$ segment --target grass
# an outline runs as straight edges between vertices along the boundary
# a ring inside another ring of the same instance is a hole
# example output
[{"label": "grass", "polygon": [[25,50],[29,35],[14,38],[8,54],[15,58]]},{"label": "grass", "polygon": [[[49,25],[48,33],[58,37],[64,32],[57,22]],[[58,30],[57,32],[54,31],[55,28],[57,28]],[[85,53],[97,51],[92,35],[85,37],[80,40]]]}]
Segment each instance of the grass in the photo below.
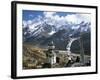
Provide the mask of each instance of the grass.
[{"label": "grass", "polygon": [[[33,45],[24,44],[23,47],[23,69],[37,69],[42,68],[42,66],[45,62],[46,64],[46,58],[47,60],[46,56],[45,51],[46,53],[47,49],[42,49],[38,47],[34,47]],[[67,65],[68,61],[68,56],[66,55],[66,51],[56,50],[54,51],[57,52],[57,57],[59,57],[60,58],[59,63],[54,64],[52,67],[55,68],[59,67],[60,68],[64,67],[66,63]],[[72,56],[75,61],[76,57],[76,56],[80,56],[81,55],[72,53]],[[87,59],[90,59],[90,56],[86,55],[85,54],[85,59],[87,62]]]}]

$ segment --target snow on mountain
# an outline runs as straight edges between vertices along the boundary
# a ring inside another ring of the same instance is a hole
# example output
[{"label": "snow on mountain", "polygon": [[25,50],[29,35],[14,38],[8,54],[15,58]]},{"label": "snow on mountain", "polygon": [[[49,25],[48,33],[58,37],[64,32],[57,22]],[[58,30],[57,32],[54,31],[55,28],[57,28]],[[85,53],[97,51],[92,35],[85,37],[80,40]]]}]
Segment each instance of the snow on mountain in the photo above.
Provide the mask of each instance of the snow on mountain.
[{"label": "snow on mountain", "polygon": [[44,37],[43,36],[47,38],[53,35],[60,30],[66,29],[65,30],[67,31],[71,29],[72,30],[70,34],[69,32],[69,35],[73,35],[78,32],[88,32],[86,31],[90,30],[91,21],[90,20],[90,15],[84,14],[85,15],[81,14],[77,14],[62,16],[56,15],[55,11],[54,13],[52,12],[44,12],[45,16],[43,17],[39,17],[33,20],[23,21],[23,33],[24,39],[26,39],[32,37],[38,37],[36,38],[40,37]]}]

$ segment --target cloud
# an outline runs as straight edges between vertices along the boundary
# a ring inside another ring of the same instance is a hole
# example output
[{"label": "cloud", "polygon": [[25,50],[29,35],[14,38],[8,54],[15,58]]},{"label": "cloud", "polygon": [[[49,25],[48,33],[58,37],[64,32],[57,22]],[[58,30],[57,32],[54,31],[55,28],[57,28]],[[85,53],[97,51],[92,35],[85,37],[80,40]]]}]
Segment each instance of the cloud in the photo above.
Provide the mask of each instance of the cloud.
[{"label": "cloud", "polygon": [[[73,29],[76,30],[81,26],[76,24],[78,24],[83,23],[81,22],[87,23],[91,22],[91,15],[89,14],[81,14],[83,13],[79,14],[80,13],[73,14],[69,14],[65,13],[67,14],[63,16],[64,15],[59,15],[55,12],[43,12],[44,15],[42,15],[44,16],[40,15],[35,18],[32,19],[34,20],[23,21],[23,28],[28,27],[30,31],[31,32],[32,32],[38,29],[39,28],[36,26],[40,25],[42,25],[38,27],[41,27],[42,26],[43,27],[42,23],[43,25],[44,23],[45,22],[50,25],[54,25],[56,29],[56,31],[57,31],[62,28],[63,28],[62,25],[67,25],[64,27],[70,26],[72,30]],[[53,32],[50,32],[49,35],[50,35],[54,34],[54,30]],[[77,26],[74,26],[75,23]]]},{"label": "cloud", "polygon": [[50,18],[55,14],[57,13],[55,12],[45,12],[43,13],[46,18]]},{"label": "cloud", "polygon": [[[48,24],[52,25],[56,24],[57,25],[66,25],[67,23],[72,24],[70,23],[76,24],[80,24],[82,21],[87,22],[91,22],[91,15],[89,14],[75,13],[77,14],[67,14],[66,12],[66,16],[64,15],[65,16],[61,15],[63,16],[57,14],[56,12],[43,12],[43,14],[44,16],[39,15],[38,17],[34,19],[33,17],[33,20],[23,21],[23,26],[26,27],[24,26],[32,24],[36,21],[37,22],[43,22],[43,21],[48,23]],[[30,16],[32,16],[31,14]]]},{"label": "cloud", "polygon": [[79,15],[80,14],[77,15],[81,20],[82,18],[84,22],[91,22],[91,14],[81,14]]},{"label": "cloud", "polygon": [[72,23],[77,24],[81,23],[82,21],[86,22],[90,22],[91,20],[91,15],[89,14],[73,14],[71,15],[67,15],[65,18],[67,21]]},{"label": "cloud", "polygon": [[34,17],[31,13],[29,16],[30,17]]},{"label": "cloud", "polygon": [[64,20],[64,16],[61,16],[59,15],[55,12],[44,12],[44,16],[45,18],[54,20],[59,21]]},{"label": "cloud", "polygon": [[28,20],[27,23],[29,25],[31,25],[32,24],[32,20]]},{"label": "cloud", "polygon": [[27,21],[24,21],[22,22],[23,28],[27,27]]},{"label": "cloud", "polygon": [[[78,24],[82,22],[82,21],[87,22],[91,22],[91,15],[89,14],[75,13],[77,14],[67,14],[66,12],[66,16],[63,16],[59,15],[55,12],[45,12],[43,13],[46,19],[50,19],[47,21],[50,22],[54,23],[53,22],[55,21],[59,23],[60,22],[61,23],[62,21],[64,25],[67,21],[69,23]],[[51,21],[49,21],[50,20],[51,18]]]}]

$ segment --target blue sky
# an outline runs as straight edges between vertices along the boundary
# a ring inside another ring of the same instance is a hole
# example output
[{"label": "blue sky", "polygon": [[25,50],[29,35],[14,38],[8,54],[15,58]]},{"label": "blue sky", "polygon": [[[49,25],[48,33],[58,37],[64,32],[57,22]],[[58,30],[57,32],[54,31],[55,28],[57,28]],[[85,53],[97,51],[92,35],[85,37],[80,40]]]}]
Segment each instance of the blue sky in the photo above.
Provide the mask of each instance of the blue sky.
[{"label": "blue sky", "polygon": [[71,12],[60,12],[46,11],[41,11],[27,10],[23,10],[22,17],[22,21],[23,23],[22,24],[26,26],[27,25],[34,24],[32,23],[39,22],[46,22],[50,24],[51,24],[51,25],[56,23],[57,25],[62,23],[63,24],[67,24],[65,23],[73,24],[71,23],[76,24],[80,24],[82,22],[86,22],[84,23],[89,22],[91,22],[91,15],[89,14],[84,13],[80,13],[74,12],[75,13]]},{"label": "blue sky", "polygon": [[23,20],[28,21],[26,20],[31,20],[39,16],[39,15],[43,16],[43,11],[37,11],[27,10],[23,10]]},{"label": "blue sky", "polygon": [[[44,17],[45,16],[44,13],[45,12],[47,11],[40,11],[28,10],[23,10],[23,20],[28,21],[28,20],[32,20],[38,17],[39,16]],[[57,13],[53,15],[59,15],[60,17],[63,16],[74,14],[75,14],[77,13],[65,12],[55,12]]]},{"label": "blue sky", "polygon": [[[66,28],[69,24],[69,27],[73,28],[74,30],[79,28],[79,26],[73,26],[77,24],[78,25],[82,23],[83,21],[84,24],[87,23],[89,24],[91,21],[91,16],[92,15],[88,14],[84,13],[86,14],[82,13],[81,14],[79,13],[65,12],[52,12],[48,11],[50,12],[45,11],[41,11],[27,10],[23,10],[23,14],[22,15],[23,19],[22,23],[23,27],[24,28],[28,27],[31,33],[32,32],[33,32],[37,30],[37,25],[44,25],[44,23],[48,24],[49,25],[54,25],[54,26],[56,29],[57,30],[61,29],[63,25],[66,25]],[[55,29],[53,29],[52,32],[48,33],[48,35],[54,34],[55,33]],[[45,35],[45,33],[42,34]]]}]

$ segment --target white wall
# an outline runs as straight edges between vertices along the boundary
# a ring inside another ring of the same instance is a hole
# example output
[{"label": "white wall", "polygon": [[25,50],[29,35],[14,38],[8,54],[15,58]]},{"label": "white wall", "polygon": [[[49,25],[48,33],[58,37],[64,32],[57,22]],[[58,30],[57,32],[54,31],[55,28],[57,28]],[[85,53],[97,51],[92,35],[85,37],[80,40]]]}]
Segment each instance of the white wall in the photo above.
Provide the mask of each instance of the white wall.
[{"label": "white wall", "polygon": [[[10,70],[11,66],[10,66],[11,64],[11,47],[10,49],[11,45],[10,46],[11,42],[11,21],[10,6],[11,0],[0,0],[0,80],[11,80],[10,76],[11,68]],[[55,79],[60,80],[100,80],[100,73],[99,74],[85,75],[69,76],[58,77],[40,78],[42,79],[38,78],[34,79],[35,80],[42,80],[40,79],[47,80],[57,80]],[[100,0],[29,0],[32,1],[45,2],[58,3],[71,4],[75,4],[90,5],[98,5],[99,7],[100,10],[100,7]],[[100,35],[100,29],[98,26],[98,31]],[[100,15],[98,17],[99,18],[98,22],[100,19]],[[34,80],[32,79],[26,79],[29,80]],[[99,39],[98,41],[100,41],[100,36]],[[100,48],[99,51],[98,53],[100,52]],[[100,57],[99,60],[97,61],[100,61]],[[100,11],[99,11],[99,15],[100,13]],[[100,42],[97,43],[100,44]],[[97,55],[100,56],[100,54]],[[99,66],[100,68],[100,63]],[[100,45],[98,46],[100,47]],[[100,71],[100,69],[98,70]]]}]

